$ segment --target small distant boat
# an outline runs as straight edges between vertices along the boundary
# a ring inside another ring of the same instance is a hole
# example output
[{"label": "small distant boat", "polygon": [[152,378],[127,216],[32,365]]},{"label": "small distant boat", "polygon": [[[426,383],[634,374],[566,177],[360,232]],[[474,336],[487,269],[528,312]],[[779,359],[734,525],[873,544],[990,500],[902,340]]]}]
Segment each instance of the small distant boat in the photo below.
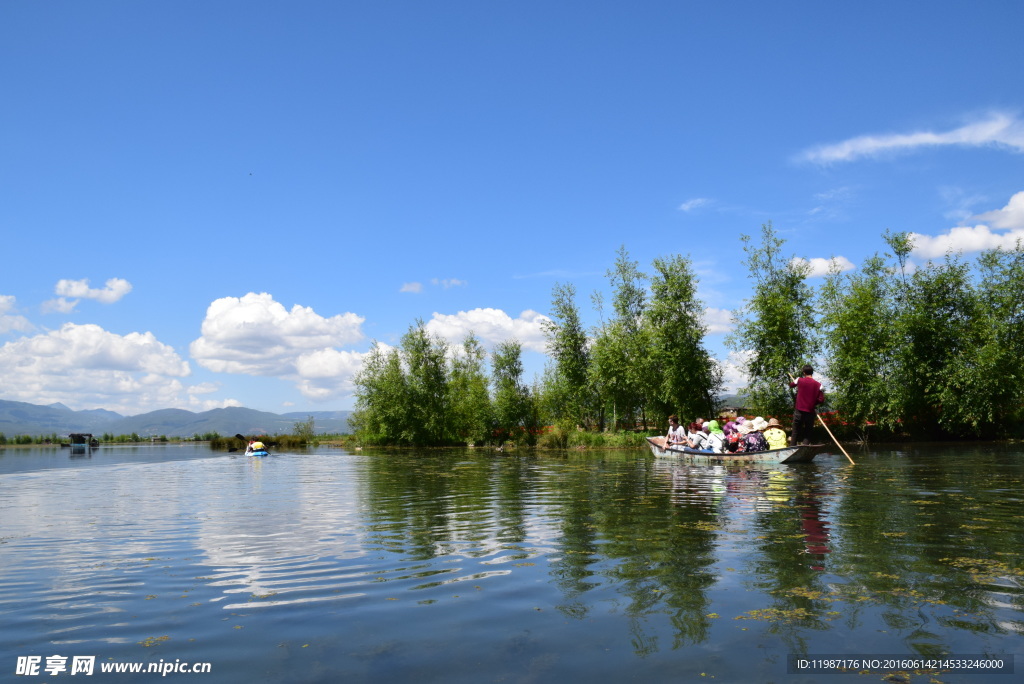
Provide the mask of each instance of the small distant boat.
[{"label": "small distant boat", "polygon": [[99,447],[99,441],[90,433],[71,433],[69,436],[70,446],[74,449],[97,448]]},{"label": "small distant boat", "polygon": [[262,442],[255,442],[257,443],[248,445],[245,451],[245,455],[250,456],[265,457],[269,455],[269,453]]},{"label": "small distant boat", "polygon": [[703,464],[783,463],[804,463],[811,462],[820,451],[826,447],[822,444],[794,446],[760,452],[722,453],[712,453],[674,446],[665,448],[664,437],[649,437],[648,442],[653,454],[658,457],[675,457],[690,463]]}]

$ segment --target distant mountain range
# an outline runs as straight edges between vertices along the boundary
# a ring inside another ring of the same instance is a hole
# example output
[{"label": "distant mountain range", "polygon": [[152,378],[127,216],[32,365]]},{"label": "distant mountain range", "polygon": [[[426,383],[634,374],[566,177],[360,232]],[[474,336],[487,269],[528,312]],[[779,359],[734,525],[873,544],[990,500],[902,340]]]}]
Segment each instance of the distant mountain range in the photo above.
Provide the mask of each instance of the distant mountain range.
[{"label": "distant mountain range", "polygon": [[348,433],[350,411],[299,412],[278,414],[239,407],[216,409],[199,413],[178,409],[166,409],[128,417],[114,412],[100,409],[75,411],[59,403],[44,406],[20,402],[0,400],[0,432],[9,438],[19,435],[52,435],[65,436],[71,433],[113,434],[118,435],[135,433],[142,437],[158,436],[185,437],[215,432],[225,436],[237,434],[287,434],[293,432],[295,423],[313,417],[317,433]]}]

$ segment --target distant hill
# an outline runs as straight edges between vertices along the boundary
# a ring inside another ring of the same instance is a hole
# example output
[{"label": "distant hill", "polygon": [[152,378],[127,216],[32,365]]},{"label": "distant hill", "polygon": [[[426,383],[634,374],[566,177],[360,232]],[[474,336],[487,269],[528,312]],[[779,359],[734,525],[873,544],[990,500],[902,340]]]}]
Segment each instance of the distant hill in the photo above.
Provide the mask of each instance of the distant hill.
[{"label": "distant hill", "polygon": [[196,413],[180,409],[165,409],[128,417],[101,409],[73,411],[61,404],[43,406],[19,402],[0,400],[0,432],[9,437],[17,435],[51,435],[64,436],[73,432],[125,434],[135,433],[145,437],[151,436],[186,437],[213,432],[223,435],[246,434],[285,434],[293,431],[295,423],[313,417],[317,433],[345,433],[349,431],[348,419],[351,411],[294,412],[283,415],[239,407],[232,407]]},{"label": "distant hill", "polygon": [[73,411],[61,404],[42,406],[21,402],[0,400],[0,433],[10,436],[27,434],[32,435],[49,435],[54,433],[64,435],[74,432],[86,432],[101,433],[107,430],[107,426],[124,416],[110,411]]}]

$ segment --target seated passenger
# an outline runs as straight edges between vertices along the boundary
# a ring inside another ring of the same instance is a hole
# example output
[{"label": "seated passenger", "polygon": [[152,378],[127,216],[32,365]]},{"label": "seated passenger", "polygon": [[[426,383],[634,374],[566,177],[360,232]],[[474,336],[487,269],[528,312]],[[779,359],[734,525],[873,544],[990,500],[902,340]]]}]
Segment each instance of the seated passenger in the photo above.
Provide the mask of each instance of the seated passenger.
[{"label": "seated passenger", "polygon": [[788,439],[785,432],[782,427],[777,418],[769,418],[767,426],[763,434],[771,450],[786,448],[788,446]]},{"label": "seated passenger", "polygon": [[735,421],[727,421],[723,429],[725,436],[725,447],[728,452],[733,453],[741,451],[740,446],[741,446],[740,437]]},{"label": "seated passenger", "polygon": [[695,422],[690,424],[688,436],[688,448],[696,450],[703,450],[705,447],[706,437],[701,427],[698,423]]},{"label": "seated passenger", "polygon": [[723,453],[726,451],[725,444],[726,439],[724,432],[719,426],[718,421],[712,420],[705,424],[705,428],[707,432],[706,443],[706,447],[713,453]]},{"label": "seated passenger", "polygon": [[746,452],[759,452],[768,450],[768,443],[764,436],[760,430],[768,425],[762,418],[758,417],[751,421],[745,422],[741,428],[741,434],[745,428],[746,432],[744,439]]},{"label": "seated passenger", "polygon": [[668,419],[669,425],[668,433],[665,439],[665,447],[680,445],[687,446],[687,440],[685,431],[679,423],[677,415],[670,415]]}]

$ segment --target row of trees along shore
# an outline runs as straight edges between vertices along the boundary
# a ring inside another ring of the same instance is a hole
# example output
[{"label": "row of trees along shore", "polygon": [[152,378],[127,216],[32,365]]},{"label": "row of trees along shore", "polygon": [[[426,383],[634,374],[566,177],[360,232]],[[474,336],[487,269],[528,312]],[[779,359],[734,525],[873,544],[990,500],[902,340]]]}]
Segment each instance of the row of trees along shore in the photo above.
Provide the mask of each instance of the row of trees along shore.
[{"label": "row of trees along shore", "polygon": [[[910,259],[914,245],[908,233],[884,233],[887,251],[873,255],[858,270],[843,273],[836,265],[817,289],[809,284],[809,262],[784,253],[785,242],[769,224],[762,226],[760,240],[741,236],[753,294],[734,313],[734,329],[725,342],[740,360],[749,384],[740,390],[751,413],[788,420],[794,406],[788,376],[810,361],[825,380],[834,433],[855,439],[1003,437],[1019,433],[1024,415],[1024,247],[986,251],[972,264],[955,254],[914,266]],[[641,443],[648,429],[660,433],[669,414],[715,416],[723,384],[723,368],[705,347],[704,303],[697,297],[698,279],[690,259],[679,254],[655,259],[645,274],[622,246],[608,274],[610,307],[600,291],[591,296],[599,323],[589,331],[582,322],[573,284],[556,284],[545,332],[549,359],[543,375],[529,384],[523,377],[522,345],[514,339],[498,344],[489,355],[473,334],[456,348],[428,331],[419,319],[393,348],[375,342],[356,381],[355,433],[362,443],[384,445],[518,444],[556,446]]]}]

